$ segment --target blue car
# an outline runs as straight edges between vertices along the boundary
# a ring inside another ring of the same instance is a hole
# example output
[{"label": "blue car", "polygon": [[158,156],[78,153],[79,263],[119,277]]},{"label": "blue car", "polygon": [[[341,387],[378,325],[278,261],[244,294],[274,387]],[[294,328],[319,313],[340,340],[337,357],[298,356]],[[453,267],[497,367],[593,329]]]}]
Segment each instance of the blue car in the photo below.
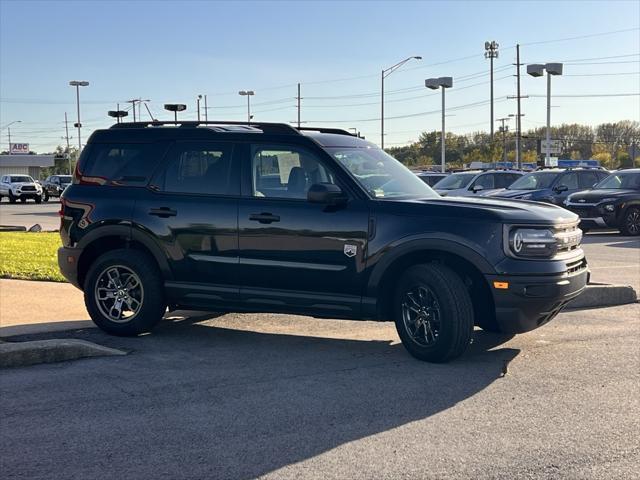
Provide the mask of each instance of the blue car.
[{"label": "blue car", "polygon": [[529,173],[521,177],[508,187],[491,193],[487,196],[545,202],[563,206],[568,195],[579,191],[589,189],[608,176],[609,172],[603,169],[595,168],[550,168]]}]

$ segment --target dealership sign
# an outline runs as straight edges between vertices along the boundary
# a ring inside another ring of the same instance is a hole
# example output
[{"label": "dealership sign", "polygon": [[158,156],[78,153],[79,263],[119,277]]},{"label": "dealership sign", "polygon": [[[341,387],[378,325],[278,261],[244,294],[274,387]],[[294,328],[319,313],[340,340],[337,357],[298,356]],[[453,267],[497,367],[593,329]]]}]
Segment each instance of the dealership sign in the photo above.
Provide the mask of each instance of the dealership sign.
[{"label": "dealership sign", "polygon": [[10,146],[10,154],[29,154],[29,144],[27,143],[11,143]]}]

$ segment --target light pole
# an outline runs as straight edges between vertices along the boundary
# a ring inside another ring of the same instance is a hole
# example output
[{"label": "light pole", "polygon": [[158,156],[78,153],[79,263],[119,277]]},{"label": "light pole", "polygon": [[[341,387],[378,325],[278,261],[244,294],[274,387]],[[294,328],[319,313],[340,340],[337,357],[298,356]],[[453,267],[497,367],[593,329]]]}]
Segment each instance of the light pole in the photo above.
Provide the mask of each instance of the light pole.
[{"label": "light pole", "polygon": [[202,98],[202,95],[199,94],[197,97],[197,119],[199,123],[201,118],[200,113],[200,102]]},{"label": "light pole", "polygon": [[10,156],[11,153],[11,137],[10,126],[16,123],[22,123],[21,120],[17,120],[9,123],[5,128],[7,128],[8,132],[8,138],[9,148],[8,152]]},{"label": "light pole", "polygon": [[256,94],[251,90],[244,91],[246,90],[242,90],[237,93],[242,96],[246,96],[247,98],[247,121],[249,125],[251,121],[250,104],[250,97]]},{"label": "light pole", "polygon": [[76,126],[78,130],[78,146],[79,144],[78,153],[79,157],[82,147],[81,138],[81,127],[80,112],[79,91],[79,87],[84,86],[88,86],[90,82],[86,81],[70,81],[69,84],[71,86],[76,87],[77,107],[77,121]]},{"label": "light pole", "polygon": [[386,69],[383,69],[381,75],[381,148],[384,149],[384,79],[396,70],[409,61],[413,59],[420,60],[423,58],[420,56],[411,56]]},{"label": "light pole", "polygon": [[441,171],[444,173],[446,169],[445,151],[446,145],[445,115],[445,88],[451,88],[453,84],[453,77],[440,77],[438,78],[425,79],[425,86],[430,89],[435,90],[441,87],[442,93],[442,116],[441,139]]},{"label": "light pole", "polygon": [[487,41],[485,44],[485,58],[490,58],[490,138],[493,142],[494,130],[494,100],[493,77],[493,62],[494,58],[498,58],[498,52],[499,44],[495,41]]},{"label": "light pole", "polygon": [[562,75],[563,71],[563,63],[548,63],[546,64],[532,64],[527,66],[527,73],[534,77],[538,77],[543,76],[545,69],[547,73],[547,116],[546,135],[545,156],[545,165],[549,165],[550,161],[550,135],[551,113],[551,75]]}]

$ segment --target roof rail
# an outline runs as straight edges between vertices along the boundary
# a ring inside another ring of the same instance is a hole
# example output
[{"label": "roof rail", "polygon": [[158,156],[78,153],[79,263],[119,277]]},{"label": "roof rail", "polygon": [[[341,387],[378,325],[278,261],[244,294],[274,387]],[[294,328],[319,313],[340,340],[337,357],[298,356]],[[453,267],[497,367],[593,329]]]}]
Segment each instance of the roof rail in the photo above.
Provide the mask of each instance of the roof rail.
[{"label": "roof rail", "polygon": [[113,124],[110,129],[141,128],[165,126],[175,126],[179,128],[192,128],[202,126],[218,126],[222,127],[227,126],[240,126],[259,129],[266,133],[283,134],[300,134],[295,128],[288,124],[282,123],[255,122],[227,121],[159,121],[158,120],[143,122],[124,122]]},{"label": "roof rail", "polygon": [[320,133],[347,135],[356,137],[358,135],[343,129],[334,128],[314,127],[292,127],[299,131],[316,131]]}]

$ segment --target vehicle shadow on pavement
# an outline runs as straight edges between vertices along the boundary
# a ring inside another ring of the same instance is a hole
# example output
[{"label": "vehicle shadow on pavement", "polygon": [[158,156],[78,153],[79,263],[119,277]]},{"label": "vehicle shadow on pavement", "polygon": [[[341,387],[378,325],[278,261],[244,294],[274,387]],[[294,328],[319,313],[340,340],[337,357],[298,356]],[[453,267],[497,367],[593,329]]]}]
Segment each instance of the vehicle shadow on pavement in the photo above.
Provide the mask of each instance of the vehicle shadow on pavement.
[{"label": "vehicle shadow on pavement", "polygon": [[[135,338],[109,337],[95,328],[72,331],[67,334],[131,352],[131,355],[3,371],[3,388],[13,393],[3,401],[3,431],[15,433],[1,435],[4,477],[46,478],[52,472],[48,467],[54,458],[58,478],[254,478],[321,454],[342,445],[431,417],[477,394],[502,376],[508,363],[520,352],[516,349],[495,347],[510,338],[476,331],[470,350],[465,356],[448,364],[427,364],[411,358],[400,345],[387,340],[371,341],[264,333],[194,323],[188,320],[164,323],[155,333]],[[61,331],[49,335],[60,338]]]}]

